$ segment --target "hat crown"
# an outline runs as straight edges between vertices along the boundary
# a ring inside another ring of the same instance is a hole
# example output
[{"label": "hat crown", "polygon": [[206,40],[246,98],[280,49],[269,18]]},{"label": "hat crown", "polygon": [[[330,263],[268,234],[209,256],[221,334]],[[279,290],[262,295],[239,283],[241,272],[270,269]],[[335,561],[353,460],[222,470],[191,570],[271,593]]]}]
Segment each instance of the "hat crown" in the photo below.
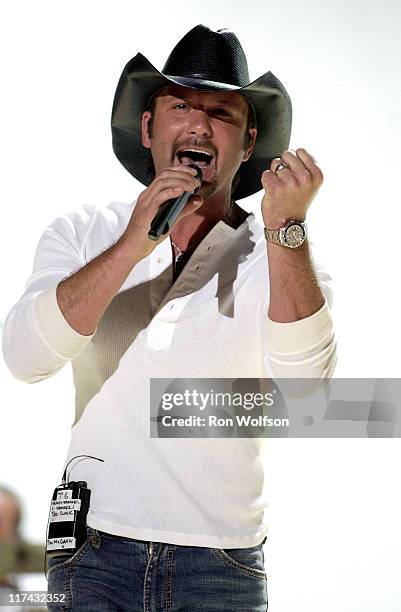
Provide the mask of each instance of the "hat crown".
[{"label": "hat crown", "polygon": [[246,57],[240,42],[234,33],[227,29],[221,29],[215,32],[202,25],[198,25],[188,32],[178,43],[169,56],[162,71],[166,75],[199,79],[230,84],[239,87],[246,87],[249,83],[249,75]]}]

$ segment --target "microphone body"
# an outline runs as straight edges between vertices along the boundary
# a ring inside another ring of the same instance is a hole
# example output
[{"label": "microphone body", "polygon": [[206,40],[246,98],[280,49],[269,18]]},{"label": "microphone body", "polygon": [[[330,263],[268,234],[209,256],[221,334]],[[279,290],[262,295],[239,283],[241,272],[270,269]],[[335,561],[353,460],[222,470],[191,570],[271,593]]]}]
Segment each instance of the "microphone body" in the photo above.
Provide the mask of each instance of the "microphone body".
[{"label": "microphone body", "polygon": [[[191,196],[192,196],[197,192],[199,188],[197,188],[191,192],[185,192],[183,193],[175,199],[171,199],[164,203],[159,209],[152,221],[150,229],[148,233],[148,237],[153,240],[157,240],[162,234],[166,234],[171,228],[180,213],[185,206]],[[196,178],[202,181],[202,171],[196,164],[189,164],[189,166],[197,170]]]}]

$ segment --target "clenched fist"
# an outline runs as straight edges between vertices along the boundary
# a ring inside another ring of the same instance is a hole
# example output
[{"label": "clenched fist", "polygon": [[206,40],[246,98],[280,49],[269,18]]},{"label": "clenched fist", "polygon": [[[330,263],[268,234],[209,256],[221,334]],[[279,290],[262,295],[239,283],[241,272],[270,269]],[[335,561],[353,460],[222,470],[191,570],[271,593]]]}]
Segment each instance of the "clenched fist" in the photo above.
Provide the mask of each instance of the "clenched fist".
[{"label": "clenched fist", "polygon": [[[287,150],[278,158],[273,159],[269,169],[262,173],[261,180],[265,193],[262,202],[262,214],[265,226],[270,229],[275,229],[284,224],[286,220],[291,219],[303,221],[305,220],[307,210],[318,191],[323,181],[323,174],[312,156],[304,148],[299,148],[295,151]],[[279,170],[276,175],[275,171],[281,162],[289,166]]]}]

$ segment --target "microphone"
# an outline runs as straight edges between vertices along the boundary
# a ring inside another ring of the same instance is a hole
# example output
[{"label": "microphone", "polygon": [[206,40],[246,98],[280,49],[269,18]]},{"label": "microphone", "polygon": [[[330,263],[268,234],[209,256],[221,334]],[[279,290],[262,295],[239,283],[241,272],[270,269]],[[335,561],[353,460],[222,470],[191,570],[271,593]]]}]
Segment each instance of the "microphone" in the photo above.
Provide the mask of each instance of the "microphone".
[{"label": "microphone", "polygon": [[[198,191],[199,187],[196,187],[194,191],[190,192],[186,191],[175,199],[171,199],[165,202],[159,209],[152,221],[148,237],[153,240],[157,240],[162,234],[166,234],[171,228],[173,224],[191,196],[192,196]],[[202,172],[198,165],[192,164],[187,164],[191,167],[197,170],[196,178],[202,181]]]}]

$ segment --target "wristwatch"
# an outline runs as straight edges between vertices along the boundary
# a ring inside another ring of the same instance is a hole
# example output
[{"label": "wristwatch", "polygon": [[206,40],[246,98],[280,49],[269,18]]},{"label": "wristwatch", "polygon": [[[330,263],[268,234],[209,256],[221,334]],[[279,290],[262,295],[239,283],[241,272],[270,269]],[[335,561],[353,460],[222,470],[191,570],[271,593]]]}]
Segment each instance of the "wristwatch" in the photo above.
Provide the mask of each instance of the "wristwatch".
[{"label": "wristwatch", "polygon": [[292,219],[289,219],[281,228],[273,229],[264,228],[264,232],[266,240],[289,248],[296,248],[303,244],[307,237],[307,227],[305,222]]}]

